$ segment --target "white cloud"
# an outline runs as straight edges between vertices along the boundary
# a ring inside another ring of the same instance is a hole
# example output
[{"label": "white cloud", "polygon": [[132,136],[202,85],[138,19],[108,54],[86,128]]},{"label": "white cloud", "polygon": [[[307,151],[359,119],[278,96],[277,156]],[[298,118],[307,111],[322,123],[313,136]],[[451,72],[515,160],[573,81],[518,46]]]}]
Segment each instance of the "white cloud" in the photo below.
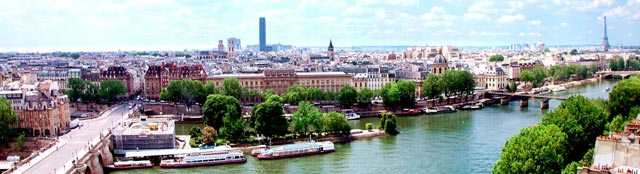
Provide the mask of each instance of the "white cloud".
[{"label": "white cloud", "polygon": [[607,10],[604,14],[604,15],[612,17],[618,17],[625,18],[631,21],[636,21],[640,20],[640,10],[640,0],[630,0],[624,5],[619,6],[612,9]]},{"label": "white cloud", "polygon": [[488,15],[481,13],[468,13],[464,14],[465,19],[473,21],[476,20],[481,20],[490,21],[491,19]]},{"label": "white cloud", "polygon": [[493,7],[493,2],[488,0],[480,0],[482,1],[477,1],[469,7],[467,11],[473,13],[473,12],[484,13],[493,13],[497,12],[496,8]]},{"label": "white cloud", "polygon": [[531,25],[538,26],[542,24],[542,21],[538,20],[531,20],[533,21],[529,21],[530,26]]},{"label": "white cloud", "polygon": [[560,27],[566,27],[570,26],[570,24],[566,22],[562,22],[559,26]]},{"label": "white cloud", "polygon": [[524,3],[521,1],[510,1],[506,3],[510,6],[510,7],[504,10],[508,13],[513,13],[519,10],[523,7]]},{"label": "white cloud", "polygon": [[522,37],[527,36],[541,37],[542,35],[541,33],[535,32],[523,33],[525,32],[521,32],[520,31],[519,36],[524,36]]},{"label": "white cloud", "polygon": [[520,14],[512,15],[504,15],[499,18],[498,18],[497,22],[500,23],[510,23],[516,21],[521,21],[525,19],[525,16],[519,13]]}]

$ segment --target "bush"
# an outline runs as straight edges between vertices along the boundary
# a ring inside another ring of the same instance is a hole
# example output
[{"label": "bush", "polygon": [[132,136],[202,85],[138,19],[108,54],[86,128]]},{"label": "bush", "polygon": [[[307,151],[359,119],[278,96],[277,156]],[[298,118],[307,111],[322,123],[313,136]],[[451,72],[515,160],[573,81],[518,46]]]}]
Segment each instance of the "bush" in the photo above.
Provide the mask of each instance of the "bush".
[{"label": "bush", "polygon": [[371,131],[373,127],[372,123],[366,123],[365,128],[369,131]]},{"label": "bush", "polygon": [[196,139],[198,138],[190,138],[190,139],[189,143],[190,147],[194,148],[198,148],[199,147],[199,143],[196,142]]}]

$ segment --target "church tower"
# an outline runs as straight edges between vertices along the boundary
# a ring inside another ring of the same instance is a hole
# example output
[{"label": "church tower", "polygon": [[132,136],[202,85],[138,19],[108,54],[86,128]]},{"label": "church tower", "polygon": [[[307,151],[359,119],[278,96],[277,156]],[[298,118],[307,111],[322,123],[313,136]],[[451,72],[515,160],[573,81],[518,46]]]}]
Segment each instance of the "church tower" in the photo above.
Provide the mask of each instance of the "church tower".
[{"label": "church tower", "polygon": [[334,61],[334,48],[332,44],[332,43],[331,39],[330,42],[327,53],[328,58],[332,61]]}]

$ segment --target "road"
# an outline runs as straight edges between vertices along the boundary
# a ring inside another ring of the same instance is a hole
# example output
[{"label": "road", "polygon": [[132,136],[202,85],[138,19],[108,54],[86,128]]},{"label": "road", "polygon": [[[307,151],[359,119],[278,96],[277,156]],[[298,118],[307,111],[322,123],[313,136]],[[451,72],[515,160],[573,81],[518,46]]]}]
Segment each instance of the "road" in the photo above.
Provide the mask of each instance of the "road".
[{"label": "road", "polygon": [[51,152],[47,155],[47,151],[41,155],[46,155],[43,159],[34,164],[28,165],[26,170],[18,170],[17,173],[23,173],[19,171],[24,171],[24,173],[44,174],[53,173],[62,173],[62,170],[68,170],[74,157],[78,156],[77,154],[83,155],[86,151],[89,142],[100,136],[100,133],[111,128],[119,122],[124,116],[125,118],[130,109],[125,105],[119,105],[110,110],[105,112],[98,118],[90,120],[85,120],[82,127],[76,128],[65,135],[59,137],[58,147],[55,146],[50,149]]}]

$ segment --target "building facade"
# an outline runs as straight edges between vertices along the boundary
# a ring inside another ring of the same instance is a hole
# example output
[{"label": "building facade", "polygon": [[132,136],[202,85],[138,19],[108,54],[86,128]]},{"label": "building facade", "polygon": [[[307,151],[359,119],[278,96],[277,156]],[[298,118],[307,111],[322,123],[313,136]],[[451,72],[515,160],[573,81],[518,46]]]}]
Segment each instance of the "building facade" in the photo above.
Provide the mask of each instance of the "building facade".
[{"label": "building facade", "polygon": [[270,70],[266,70],[261,74],[227,74],[211,76],[207,78],[207,82],[213,82],[217,87],[221,87],[225,78],[237,78],[242,86],[248,89],[255,89],[261,91],[265,91],[268,89],[274,89],[277,94],[281,94],[286,92],[288,88],[295,85],[299,85],[303,87],[311,87],[323,89],[325,91],[339,92],[339,90],[343,87],[352,85],[352,76],[343,72],[295,72],[295,70],[289,69],[274,69]]},{"label": "building facade", "polygon": [[160,65],[153,65],[149,67],[145,75],[144,79],[145,83],[144,92],[145,97],[152,99],[159,99],[161,90],[167,87],[171,80],[191,79],[191,80],[204,82],[207,78],[207,74],[202,65],[192,65],[178,66],[174,63],[165,64],[164,62]]},{"label": "building facade", "polygon": [[129,73],[125,67],[119,67],[113,66],[108,68],[100,73],[100,78],[102,82],[102,80],[113,79],[120,80],[125,87],[127,91],[126,97],[128,97],[134,93],[134,87],[133,76]]},{"label": "building facade", "polygon": [[57,82],[49,80],[43,82],[39,82],[34,85],[25,85],[18,90],[8,90],[0,91],[0,96],[9,100],[13,109],[18,117],[18,121],[13,126],[19,131],[23,131],[30,136],[58,136],[70,129],[70,116],[69,101],[67,96],[59,93],[59,88]]}]

